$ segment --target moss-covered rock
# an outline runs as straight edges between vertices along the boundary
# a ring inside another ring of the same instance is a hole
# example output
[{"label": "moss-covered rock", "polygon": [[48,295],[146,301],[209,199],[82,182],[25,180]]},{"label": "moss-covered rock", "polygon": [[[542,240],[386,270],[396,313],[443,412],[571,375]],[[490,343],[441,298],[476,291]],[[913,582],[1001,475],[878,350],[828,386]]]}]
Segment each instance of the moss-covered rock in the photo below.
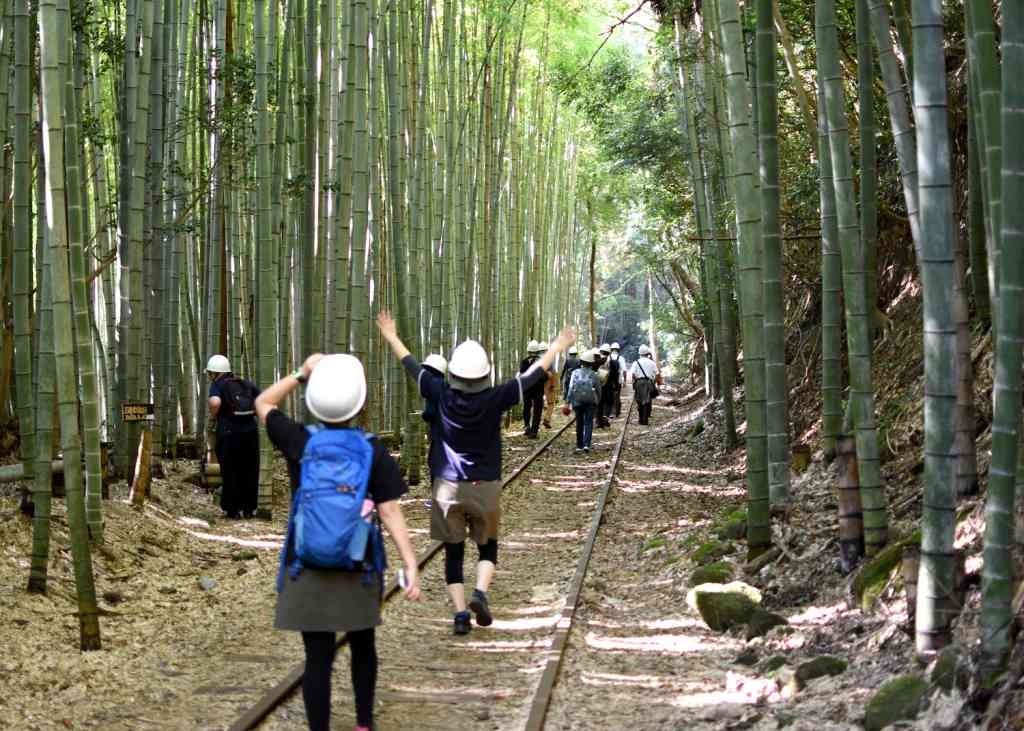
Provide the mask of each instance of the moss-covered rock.
[{"label": "moss-covered rock", "polygon": [[965,688],[970,679],[963,663],[963,651],[957,645],[949,645],[940,652],[931,669],[929,679],[932,685],[941,689],[946,692],[951,692],[954,687]]},{"label": "moss-covered rock", "polygon": [[710,629],[722,632],[734,627],[746,624],[761,600],[760,591],[742,582],[732,582],[728,584],[702,584],[689,591],[687,599],[688,604],[698,612]]},{"label": "moss-covered rock", "polygon": [[717,532],[718,539],[727,540],[737,540],[742,539],[746,536],[747,528],[747,516],[745,511],[741,510],[736,510],[728,514],[724,522],[719,528]]},{"label": "moss-covered rock", "polygon": [[788,624],[788,620],[780,615],[764,610],[758,607],[752,614],[747,624],[746,635],[747,640],[763,636],[769,632],[773,627]]},{"label": "moss-covered rock", "polygon": [[864,612],[868,613],[872,611],[875,604],[888,582],[892,573],[900,567],[904,547],[920,543],[921,532],[918,530],[902,540],[892,543],[860,567],[852,583],[851,589],[856,602]]},{"label": "moss-covered rock", "polygon": [[691,573],[688,583],[689,586],[696,586],[701,584],[714,583],[723,584],[729,582],[734,576],[735,572],[733,566],[727,562],[719,561],[697,568]]},{"label": "moss-covered rock", "polygon": [[703,565],[716,561],[732,552],[732,548],[730,545],[717,540],[712,540],[701,545],[694,551],[691,557],[696,564]]},{"label": "moss-covered rock", "polygon": [[866,706],[864,726],[867,731],[881,731],[884,727],[897,721],[914,719],[919,711],[923,700],[928,690],[928,684],[920,675],[912,674],[897,677],[883,684],[875,693]]},{"label": "moss-covered rock", "polygon": [[780,668],[784,666],[787,661],[785,656],[781,655],[773,655],[763,661],[760,666],[759,669],[764,675],[769,676]]},{"label": "moss-covered rock", "polygon": [[798,689],[802,689],[810,681],[816,678],[842,674],[848,668],[848,663],[843,659],[827,655],[818,657],[800,664],[796,669],[795,680]]}]

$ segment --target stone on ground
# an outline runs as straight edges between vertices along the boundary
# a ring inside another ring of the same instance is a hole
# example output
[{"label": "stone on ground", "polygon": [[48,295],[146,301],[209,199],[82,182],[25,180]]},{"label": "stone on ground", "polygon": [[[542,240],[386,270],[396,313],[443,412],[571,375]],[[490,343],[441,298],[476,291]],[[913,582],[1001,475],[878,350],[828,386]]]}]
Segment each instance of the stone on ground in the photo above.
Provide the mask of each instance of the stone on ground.
[{"label": "stone on ground", "polygon": [[847,669],[848,663],[843,659],[827,655],[818,657],[800,664],[797,668],[795,676],[797,686],[800,690],[810,681],[820,677],[841,675]]},{"label": "stone on ground", "polygon": [[690,576],[688,582],[688,586],[697,586],[701,584],[716,583],[723,584],[731,580],[734,576],[735,572],[733,566],[727,562],[722,561],[718,561],[695,569]]},{"label": "stone on ground", "polygon": [[713,540],[699,546],[691,557],[694,562],[699,565],[705,565],[715,561],[731,553],[732,549],[730,545],[717,540]]},{"label": "stone on ground", "polygon": [[885,727],[897,721],[914,719],[917,715],[928,689],[928,684],[920,675],[912,674],[897,677],[883,684],[875,693],[866,707],[864,726],[867,731],[880,731]]},{"label": "stone on ground", "polygon": [[742,582],[732,582],[728,584],[709,583],[696,586],[688,594],[687,601],[691,608],[695,608],[709,628],[716,631],[723,632],[740,625],[746,624],[761,600],[760,591]]},{"label": "stone on ground", "polygon": [[788,624],[788,620],[780,615],[764,610],[759,607],[754,610],[747,624],[746,639],[749,640],[754,638],[763,636],[774,627]]}]

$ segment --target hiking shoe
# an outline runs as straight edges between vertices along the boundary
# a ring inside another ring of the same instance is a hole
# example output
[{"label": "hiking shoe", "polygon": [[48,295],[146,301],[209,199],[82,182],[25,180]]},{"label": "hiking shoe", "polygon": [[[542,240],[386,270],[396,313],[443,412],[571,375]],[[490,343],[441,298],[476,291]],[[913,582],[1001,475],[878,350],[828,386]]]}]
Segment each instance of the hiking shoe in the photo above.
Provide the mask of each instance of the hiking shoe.
[{"label": "hiking shoe", "polygon": [[469,611],[455,613],[453,624],[453,635],[464,635],[469,634],[471,628]]},{"label": "hiking shoe", "polygon": [[479,590],[474,590],[472,597],[469,603],[469,607],[475,615],[476,622],[479,626],[484,627],[490,626],[493,622],[493,618],[489,610],[487,598],[485,593]]},{"label": "hiking shoe", "polygon": [[591,447],[588,446],[583,448],[583,452],[588,455],[591,451]]},{"label": "hiking shoe", "polygon": [[583,453],[584,449],[582,447],[578,447],[574,449],[574,454],[578,454],[576,455]]}]

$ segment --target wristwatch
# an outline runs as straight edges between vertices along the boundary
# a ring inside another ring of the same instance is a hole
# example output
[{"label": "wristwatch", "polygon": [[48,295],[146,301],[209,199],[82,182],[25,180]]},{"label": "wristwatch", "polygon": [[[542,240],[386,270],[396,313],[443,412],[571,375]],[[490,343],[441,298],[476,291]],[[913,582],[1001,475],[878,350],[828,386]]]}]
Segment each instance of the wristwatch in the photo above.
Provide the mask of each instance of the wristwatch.
[{"label": "wristwatch", "polygon": [[307,381],[307,377],[306,377],[302,368],[299,368],[291,374],[300,384],[305,384]]}]

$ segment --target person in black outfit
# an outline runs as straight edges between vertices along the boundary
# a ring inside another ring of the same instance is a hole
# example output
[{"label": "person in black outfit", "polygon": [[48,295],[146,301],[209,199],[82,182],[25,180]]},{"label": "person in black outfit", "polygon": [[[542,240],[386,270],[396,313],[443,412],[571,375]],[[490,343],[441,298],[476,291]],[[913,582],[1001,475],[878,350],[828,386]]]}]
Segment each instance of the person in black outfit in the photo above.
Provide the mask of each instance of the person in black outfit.
[{"label": "person in black outfit", "polygon": [[561,375],[561,384],[563,401],[568,401],[568,388],[573,372],[581,366],[581,361],[579,357],[577,346],[572,346],[568,352],[568,357],[563,367]]},{"label": "person in black outfit", "polygon": [[[286,570],[280,574],[274,628],[301,632],[305,653],[302,693],[310,731],[326,731],[330,728],[332,673],[337,645],[336,632],[345,632],[351,657],[351,675],[356,711],[356,731],[368,731],[373,728],[374,697],[378,671],[375,629],[381,622],[380,614],[382,577],[377,581],[366,581],[364,572],[326,569],[306,565],[294,578]],[[366,402],[365,371],[354,356],[312,354],[300,369],[267,388],[254,404],[271,442],[285,456],[293,496],[301,482],[301,465],[311,433],[301,424],[284,415],[277,407],[299,384],[308,383],[305,394],[306,409],[326,429],[353,429]],[[397,465],[382,442],[367,434],[373,453],[367,494],[399,551],[407,579],[406,598],[415,601],[421,597],[417,563],[399,501],[408,490]],[[295,558],[291,541],[285,548],[285,564]]]},{"label": "person in black outfit", "polygon": [[[543,380],[523,390],[523,415],[525,431],[525,436],[535,440],[538,436],[544,405],[544,385]],[[524,374],[539,360],[538,345],[537,341],[530,341],[528,348],[528,355],[520,364],[519,373]]]},{"label": "person in black outfit", "polygon": [[215,355],[208,361],[207,372],[211,381],[208,396],[209,417],[216,423],[216,452],[221,471],[221,507],[227,518],[251,517],[256,513],[259,482],[260,450],[254,403],[261,390],[252,382],[239,378],[232,373],[228,359],[221,355]]},{"label": "person in black outfit", "polygon": [[610,422],[607,417],[610,394],[606,387],[610,379],[608,376],[608,371],[605,367],[610,355],[610,346],[602,343],[596,355],[595,366],[604,380],[599,392],[599,402],[596,409],[595,427],[601,429],[610,428]]},{"label": "person in black outfit", "polygon": [[602,419],[606,425],[610,425],[610,418],[619,416],[616,410],[620,385],[621,371],[621,364],[619,360],[618,353],[613,346],[607,359],[606,366],[607,378],[602,387],[601,401],[603,410]]},{"label": "person in black outfit", "polygon": [[614,393],[613,408],[614,418],[619,418],[621,415],[621,398],[622,386],[626,369],[620,353],[621,349],[618,342],[613,342],[611,348],[611,354],[610,359],[615,362],[618,370],[618,376],[614,383]]}]

